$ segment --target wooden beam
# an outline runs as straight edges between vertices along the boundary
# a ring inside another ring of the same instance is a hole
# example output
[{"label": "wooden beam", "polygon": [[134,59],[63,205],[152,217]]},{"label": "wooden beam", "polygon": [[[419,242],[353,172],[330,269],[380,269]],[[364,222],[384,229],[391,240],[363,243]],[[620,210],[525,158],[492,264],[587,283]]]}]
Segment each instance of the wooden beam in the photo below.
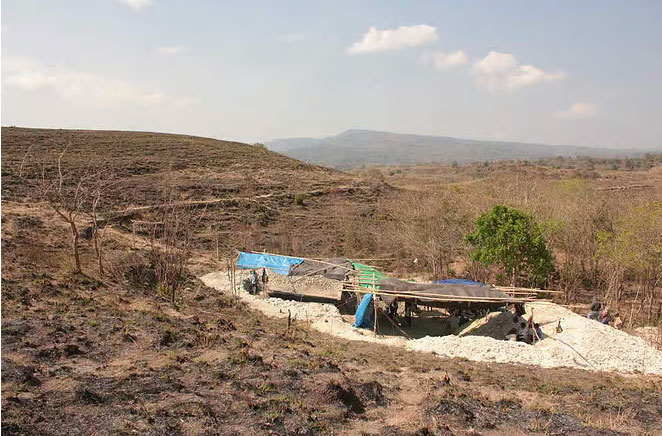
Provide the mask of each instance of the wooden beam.
[{"label": "wooden beam", "polygon": [[375,290],[368,288],[361,287],[357,288],[349,289],[357,293],[369,294],[372,293],[379,295],[422,300],[448,302],[465,302],[469,303],[473,302],[480,303],[522,303],[540,301],[535,299],[507,298],[485,298],[475,297],[449,296],[430,294],[423,294],[400,293],[385,291]]},{"label": "wooden beam", "polygon": [[551,293],[562,294],[565,292],[563,291],[553,290],[549,290],[534,288],[513,287],[507,286],[493,286],[494,288],[505,292],[506,291],[520,291],[536,293]]},{"label": "wooden beam", "polygon": [[[515,302],[519,302],[520,299],[516,298],[498,297],[487,297],[461,296],[450,294],[445,294],[431,293],[419,291],[395,290],[383,290],[383,289],[378,292],[385,295],[406,295],[412,297],[416,297],[429,299],[444,298],[452,298],[481,301],[486,300],[502,301]],[[350,282],[343,282],[343,284],[354,286],[354,290],[367,293],[371,293],[370,289]],[[362,282],[368,284],[368,282]]]}]

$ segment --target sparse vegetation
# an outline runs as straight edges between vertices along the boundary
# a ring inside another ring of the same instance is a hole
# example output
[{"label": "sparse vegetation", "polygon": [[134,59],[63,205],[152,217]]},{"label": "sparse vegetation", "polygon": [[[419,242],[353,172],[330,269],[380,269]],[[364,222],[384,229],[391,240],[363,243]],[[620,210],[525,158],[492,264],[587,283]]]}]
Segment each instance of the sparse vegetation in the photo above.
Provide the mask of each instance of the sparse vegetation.
[{"label": "sparse vegetation", "polygon": [[[463,238],[478,217],[499,204],[511,205],[536,221],[555,263],[556,273],[549,276],[549,286],[568,290],[570,301],[585,302],[597,294],[635,323],[655,324],[660,297],[658,244],[662,177],[660,161],[613,173],[610,162],[593,161],[595,178],[581,160],[555,160],[558,169],[541,162],[426,166],[379,170],[379,181],[308,165],[251,146],[171,135],[3,129],[2,322],[3,433],[12,434],[71,434],[72,428],[86,434],[235,434],[244,431],[279,434],[441,434],[486,433],[567,434],[660,433],[660,378],[642,376],[630,377],[561,368],[549,369],[451,360],[368,343],[347,342],[312,330],[303,322],[292,323],[261,317],[233,298],[203,286],[194,275],[221,267],[234,247],[316,256],[395,257],[382,265],[398,274],[417,274],[425,277],[468,276],[475,267]],[[42,179],[34,158],[22,162],[28,148],[32,156],[43,156],[56,145],[71,142],[62,171],[74,187],[94,152],[112,161],[114,183],[101,191],[96,227],[89,207],[97,197],[90,178],[90,194],[75,221],[77,232],[89,225],[103,232],[99,257],[93,239],[79,238],[78,255],[83,275],[63,270],[62,258],[71,259],[71,228],[49,204],[35,201],[33,189]],[[133,236],[131,221],[163,223],[138,229]],[[499,273],[498,267],[480,268],[488,281]],[[162,180],[167,174],[172,195],[164,195]],[[297,206],[294,194],[305,194],[305,207]],[[168,301],[155,295],[159,281]]]},{"label": "sparse vegetation", "polygon": [[148,258],[154,267],[158,294],[165,296],[175,303],[178,289],[188,278],[188,272],[187,268],[188,262],[193,253],[194,237],[204,213],[191,207],[178,205],[173,199],[174,193],[169,192],[165,203],[159,209],[157,214],[158,220],[154,223],[152,235],[149,240],[149,253]]},{"label": "sparse vegetation", "polygon": [[382,208],[382,212],[387,218],[383,226],[379,226],[380,237],[386,237],[394,244],[392,249],[401,257],[410,259],[419,258],[422,267],[430,271],[431,277],[437,279],[449,276],[450,263],[465,251],[462,238],[469,227],[470,217],[469,207],[464,200],[444,189],[431,192],[406,192],[396,197]]}]

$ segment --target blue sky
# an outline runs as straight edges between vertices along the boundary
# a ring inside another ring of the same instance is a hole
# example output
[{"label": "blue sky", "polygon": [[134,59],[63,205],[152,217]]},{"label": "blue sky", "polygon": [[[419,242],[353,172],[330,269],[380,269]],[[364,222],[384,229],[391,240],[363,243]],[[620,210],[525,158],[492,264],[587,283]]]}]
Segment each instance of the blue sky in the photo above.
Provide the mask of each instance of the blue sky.
[{"label": "blue sky", "polygon": [[331,135],[352,128],[476,138],[615,147],[662,147],[662,1],[360,1],[279,1],[63,0],[59,1],[3,0],[2,5],[2,125],[145,130],[192,134],[252,142],[282,137]]}]

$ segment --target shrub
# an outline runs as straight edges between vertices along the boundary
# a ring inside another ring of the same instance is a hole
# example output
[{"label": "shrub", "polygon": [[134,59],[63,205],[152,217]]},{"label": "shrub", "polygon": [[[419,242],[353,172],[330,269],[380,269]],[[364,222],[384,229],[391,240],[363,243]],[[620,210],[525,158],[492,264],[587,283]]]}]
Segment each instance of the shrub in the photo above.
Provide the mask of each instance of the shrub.
[{"label": "shrub", "polygon": [[539,285],[544,283],[553,269],[552,259],[541,231],[532,216],[516,209],[503,205],[497,205],[488,213],[482,214],[476,221],[476,230],[466,235],[464,239],[474,247],[471,259],[487,265],[496,264],[502,266],[511,278],[511,284],[516,286],[520,273],[525,273],[532,282]]}]

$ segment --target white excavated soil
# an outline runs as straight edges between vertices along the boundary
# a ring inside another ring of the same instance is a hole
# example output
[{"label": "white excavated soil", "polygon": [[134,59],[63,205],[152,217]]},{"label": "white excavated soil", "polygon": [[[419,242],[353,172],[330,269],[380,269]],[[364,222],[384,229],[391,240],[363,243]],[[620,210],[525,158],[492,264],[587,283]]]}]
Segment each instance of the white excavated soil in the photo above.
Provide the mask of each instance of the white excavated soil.
[{"label": "white excavated soil", "polygon": [[662,325],[658,326],[651,326],[635,328],[631,333],[636,336],[640,337],[648,342],[652,346],[658,349],[658,350],[662,350]]},{"label": "white excavated soil", "polygon": [[[527,316],[533,311],[535,321],[542,324],[543,340],[533,345],[517,342],[495,339],[504,335],[511,326],[511,313],[490,314],[487,322],[477,321],[460,336],[450,335],[407,340],[401,337],[385,336],[376,336],[368,330],[354,328],[344,320],[335,306],[328,304],[298,302],[251,295],[240,289],[239,296],[252,307],[271,317],[287,317],[289,312],[294,319],[311,322],[312,327],[320,331],[350,340],[366,341],[404,347],[411,350],[428,352],[447,357],[460,357],[476,361],[519,363],[550,367],[569,367],[625,373],[662,374],[662,352],[649,345],[645,340],[588,319],[553,303],[530,303],[526,304]],[[231,288],[226,272],[214,272],[200,278],[207,286],[229,293]],[[558,318],[562,321],[563,332],[555,333]],[[247,275],[238,271],[237,284]]]}]

